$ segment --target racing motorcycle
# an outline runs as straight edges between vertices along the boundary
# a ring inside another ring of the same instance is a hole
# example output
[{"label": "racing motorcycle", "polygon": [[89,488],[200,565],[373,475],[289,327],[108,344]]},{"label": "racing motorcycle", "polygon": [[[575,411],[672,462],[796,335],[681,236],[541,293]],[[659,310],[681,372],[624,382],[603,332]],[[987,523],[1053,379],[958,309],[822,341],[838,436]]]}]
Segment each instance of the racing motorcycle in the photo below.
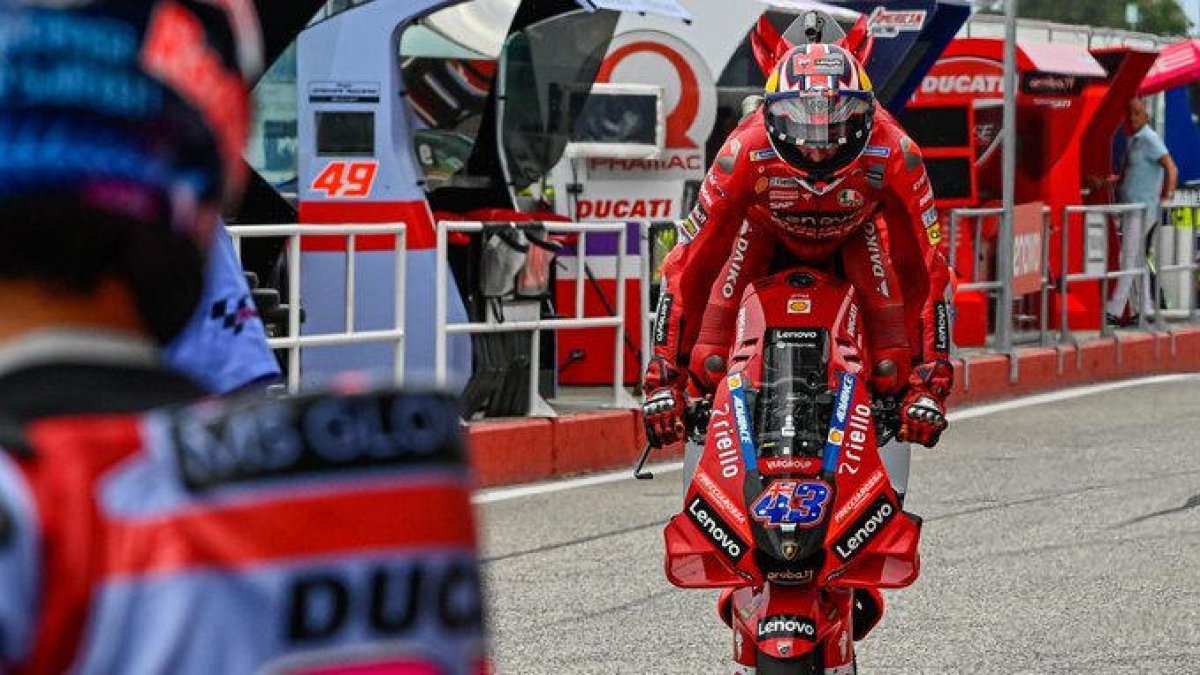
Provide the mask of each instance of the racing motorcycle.
[{"label": "racing motorcycle", "polygon": [[[895,400],[873,398],[865,369],[869,363],[855,290],[849,283],[823,271],[795,268],[753,283],[743,297],[726,373],[712,397],[691,406],[687,421],[689,437],[704,447],[686,490],[684,508],[665,527],[667,579],[680,588],[723,588],[717,613],[732,630],[734,675],[855,674],[855,641],[864,637],[883,612],[879,589],[908,587],[918,577],[921,519],[903,511],[878,451],[899,428],[899,406]],[[648,453],[644,451],[634,475],[651,477],[643,468]]]}]

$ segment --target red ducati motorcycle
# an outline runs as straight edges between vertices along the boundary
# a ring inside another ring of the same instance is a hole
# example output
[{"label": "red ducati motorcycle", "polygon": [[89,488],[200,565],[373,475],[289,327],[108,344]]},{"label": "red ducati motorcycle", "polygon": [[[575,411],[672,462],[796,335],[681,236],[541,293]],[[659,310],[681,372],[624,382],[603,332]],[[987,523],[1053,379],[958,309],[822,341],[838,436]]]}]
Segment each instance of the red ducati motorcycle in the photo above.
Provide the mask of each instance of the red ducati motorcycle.
[{"label": "red ducati motorcycle", "polygon": [[[878,451],[899,428],[898,402],[872,398],[866,375],[867,356],[856,293],[848,282],[823,272],[798,267],[753,283],[743,297],[727,373],[711,400],[693,406],[688,421],[690,437],[704,448],[686,491],[684,507],[665,527],[667,579],[680,588],[724,588],[717,611],[733,632],[733,673],[746,675],[855,674],[855,641],[865,636],[883,611],[879,589],[908,587],[918,576],[921,519],[902,510]],[[645,479],[645,452],[634,474]]]}]

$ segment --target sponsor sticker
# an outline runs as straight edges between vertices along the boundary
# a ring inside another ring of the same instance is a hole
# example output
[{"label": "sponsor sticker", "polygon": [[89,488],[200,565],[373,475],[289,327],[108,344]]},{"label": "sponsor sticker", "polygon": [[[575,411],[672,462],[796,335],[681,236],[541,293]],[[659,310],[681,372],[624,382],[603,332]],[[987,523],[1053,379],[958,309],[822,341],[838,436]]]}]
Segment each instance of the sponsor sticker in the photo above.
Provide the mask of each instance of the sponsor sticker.
[{"label": "sponsor sticker", "polygon": [[869,165],[866,171],[866,176],[868,184],[873,188],[879,190],[883,189],[885,173],[885,167],[881,165]]},{"label": "sponsor sticker", "polygon": [[771,160],[776,158],[777,154],[775,150],[770,148],[750,152],[750,157],[752,162],[759,162]]},{"label": "sponsor sticker", "polygon": [[248,405],[192,407],[173,415],[169,431],[183,485],[194,493],[231,485],[369,469],[382,472],[461,463],[463,451],[459,436],[457,404],[448,397],[423,394],[380,393],[351,396],[314,395],[293,399],[266,399]]},{"label": "sponsor sticker", "polygon": [[796,473],[807,474],[816,472],[820,467],[820,461],[815,457],[784,456],[782,457],[768,457],[760,460],[761,473],[767,474]]},{"label": "sponsor sticker", "polygon": [[794,179],[787,177],[771,177],[769,180],[769,186],[775,188],[781,187],[786,188],[794,188],[797,184]]},{"label": "sponsor sticker", "polygon": [[690,243],[699,233],[701,228],[690,215],[680,221],[677,229],[680,237],[685,244]]},{"label": "sponsor sticker", "polygon": [[940,224],[935,224],[926,228],[927,237],[930,244],[936,246],[942,242],[942,233]]},{"label": "sponsor sticker", "polygon": [[869,542],[892,520],[898,515],[899,508],[888,499],[886,495],[880,495],[866,510],[858,519],[854,521],[834,543],[834,552],[842,562],[847,562],[863,551]]},{"label": "sponsor sticker", "polygon": [[756,194],[760,194],[766,191],[769,185],[769,181],[767,177],[764,176],[759,178],[755,184],[754,189]]},{"label": "sponsor sticker", "polygon": [[779,639],[800,639],[808,641],[815,641],[817,631],[815,622],[808,618],[789,615],[772,615],[760,620],[758,626],[758,640]]},{"label": "sponsor sticker", "polygon": [[789,298],[787,305],[787,314],[811,314],[813,305],[810,296],[797,295]]},{"label": "sponsor sticker", "polygon": [[856,511],[861,505],[882,483],[885,477],[884,469],[878,469],[865,481],[864,481],[846,503],[839,507],[833,518],[833,525],[840,524]]},{"label": "sponsor sticker", "polygon": [[946,302],[942,301],[937,301],[934,306],[935,314],[935,349],[942,351],[948,351],[950,348],[950,343],[949,310]]},{"label": "sponsor sticker", "polygon": [[729,388],[734,414],[734,420],[736,435],[742,452],[743,462],[749,472],[758,470],[757,461],[757,452],[753,437],[753,432],[741,374],[730,375],[728,379]]},{"label": "sponsor sticker", "polygon": [[668,344],[668,330],[669,318],[673,301],[673,295],[664,293],[660,298],[656,314],[654,326],[654,342],[656,346],[662,346]]},{"label": "sponsor sticker", "polygon": [[922,213],[922,221],[924,226],[928,228],[938,223],[938,212],[936,207],[931,207]]},{"label": "sponsor sticker", "polygon": [[870,31],[873,36],[888,38],[895,38],[902,32],[920,32],[925,24],[927,14],[926,10],[889,10],[880,5],[869,15],[868,24]]},{"label": "sponsor sticker", "polygon": [[733,528],[729,526],[719,514],[715,508],[700,496],[696,496],[689,503],[685,511],[686,515],[715,546],[731,560],[736,564],[747,553],[747,545]]},{"label": "sponsor sticker", "polygon": [[920,199],[919,205],[923,207],[927,206],[932,203],[934,199],[934,195],[932,189],[929,189]]},{"label": "sponsor sticker", "polygon": [[700,488],[714,503],[720,507],[722,512],[740,524],[746,524],[747,520],[739,505],[726,495],[713,478],[703,471],[698,469],[695,474],[694,479],[696,483]]},{"label": "sponsor sticker", "polygon": [[773,201],[792,200],[798,200],[800,197],[800,193],[798,189],[771,189],[768,194],[768,198]]},{"label": "sponsor sticker", "polygon": [[864,155],[873,157],[886,158],[890,157],[891,152],[890,148],[884,146],[868,145],[863,150]]},{"label": "sponsor sticker", "polygon": [[850,373],[843,372],[835,400],[836,402],[830,421],[830,430],[824,450],[823,457],[823,471],[833,472],[839,458],[856,382],[856,376]]}]

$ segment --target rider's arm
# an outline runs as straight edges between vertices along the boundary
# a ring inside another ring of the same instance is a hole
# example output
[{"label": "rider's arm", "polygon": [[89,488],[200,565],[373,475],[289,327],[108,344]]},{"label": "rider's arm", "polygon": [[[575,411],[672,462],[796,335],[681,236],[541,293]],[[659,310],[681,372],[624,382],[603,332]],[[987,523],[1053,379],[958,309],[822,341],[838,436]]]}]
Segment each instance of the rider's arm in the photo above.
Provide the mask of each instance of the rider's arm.
[{"label": "rider's arm", "polygon": [[32,644],[40,605],[41,578],[39,573],[40,539],[37,529],[38,520],[33,499],[23,475],[14,462],[0,450],[0,673],[7,672],[10,667],[27,659]]},{"label": "rider's arm", "polygon": [[747,149],[740,141],[736,130],[718,154],[701,187],[698,202],[690,215],[678,225],[679,242],[665,260],[662,269],[662,290],[652,334],[654,354],[682,371],[686,369],[690,353],[696,341],[711,288],[730,255],[733,243],[742,226],[753,190],[751,170],[748,165]]},{"label": "rider's arm", "polygon": [[937,246],[943,237],[932,190],[919,148],[907,136],[902,136],[889,161],[883,214],[887,227],[887,241],[896,276],[901,281],[910,327],[921,337],[916,356],[919,363],[948,362],[950,343],[948,307],[946,293],[950,278],[949,266]]},{"label": "rider's arm", "polygon": [[872,360],[872,380],[877,392],[888,394],[896,393],[906,382],[915,355],[906,316],[904,292],[891,260],[881,219],[872,217],[844,244],[841,251],[842,265],[846,277],[855,287],[861,299],[867,325],[871,328],[867,332]]}]

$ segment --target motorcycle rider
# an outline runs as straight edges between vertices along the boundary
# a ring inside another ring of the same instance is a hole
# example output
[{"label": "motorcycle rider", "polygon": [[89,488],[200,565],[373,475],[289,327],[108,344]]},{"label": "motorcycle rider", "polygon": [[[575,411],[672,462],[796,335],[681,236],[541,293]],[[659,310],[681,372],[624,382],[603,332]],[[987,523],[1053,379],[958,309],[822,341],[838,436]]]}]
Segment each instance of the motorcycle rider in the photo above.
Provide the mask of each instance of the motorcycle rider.
[{"label": "motorcycle rider", "polygon": [[[222,203],[241,192],[241,154],[251,119],[247,84],[258,66],[259,23],[250,0],[62,1],[0,0],[0,356],[0,673],[212,673],[374,671],[467,673],[482,656],[482,621],[467,478],[462,474],[456,403],[444,396],[388,392],[292,399],[246,398],[232,402],[202,401],[199,386],[162,366],[158,347],[178,335],[200,300],[206,255]],[[422,509],[420,524],[398,516]]]},{"label": "motorcycle rider", "polygon": [[[901,439],[933,447],[946,426],[945,403],[953,384],[953,368],[949,360],[948,309],[944,299],[950,270],[937,248],[941,233],[932,190],[919,148],[874,98],[871,80],[850,52],[831,43],[794,46],[781,58],[768,78],[763,104],[746,116],[726,141],[705,179],[695,209],[678,225],[679,245],[667,256],[662,269],[663,286],[653,332],[654,354],[645,372],[643,416],[649,442],[657,447],[682,439],[686,389],[691,385],[701,392],[711,392],[724,371],[739,303],[748,283],[769,273],[777,261],[835,268],[855,286],[863,302],[873,364],[870,377],[877,394],[903,394]],[[905,492],[908,444],[900,443],[884,456],[898,493]]]}]

